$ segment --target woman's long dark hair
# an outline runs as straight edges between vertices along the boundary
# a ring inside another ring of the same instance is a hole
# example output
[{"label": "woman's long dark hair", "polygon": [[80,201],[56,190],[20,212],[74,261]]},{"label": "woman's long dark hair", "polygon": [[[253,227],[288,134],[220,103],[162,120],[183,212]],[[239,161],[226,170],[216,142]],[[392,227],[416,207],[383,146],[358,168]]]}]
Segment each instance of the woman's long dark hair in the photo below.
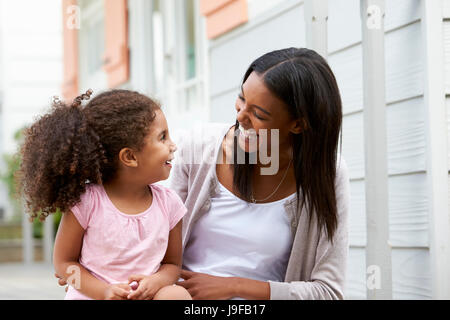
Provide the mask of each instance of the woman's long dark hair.
[{"label": "woman's long dark hair", "polygon": [[[335,187],[337,152],[338,143],[341,136],[342,108],[340,95],[336,80],[325,59],[312,50],[301,48],[289,48],[270,52],[255,60],[247,70],[243,79],[243,84],[253,71],[262,77],[265,84],[272,93],[285,102],[292,119],[304,119],[307,128],[299,134],[292,134],[293,161],[297,190],[297,206],[306,207],[311,214],[316,214],[320,230],[325,229],[331,241],[337,226],[337,209]],[[252,187],[252,173],[256,166],[248,163],[243,164],[235,159],[234,164],[233,183],[234,187],[245,200],[249,201]],[[238,141],[235,137],[235,149]],[[240,125],[236,121],[236,129]],[[246,160],[250,157],[246,153]]]}]

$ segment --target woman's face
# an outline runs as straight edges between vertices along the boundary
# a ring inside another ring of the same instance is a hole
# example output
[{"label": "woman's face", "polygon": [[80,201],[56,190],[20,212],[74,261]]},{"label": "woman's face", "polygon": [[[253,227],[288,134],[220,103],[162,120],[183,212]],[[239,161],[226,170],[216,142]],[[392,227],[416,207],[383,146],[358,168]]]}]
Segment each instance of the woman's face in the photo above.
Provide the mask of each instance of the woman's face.
[{"label": "woman's face", "polygon": [[271,141],[272,134],[276,143],[276,135],[274,129],[278,129],[278,142],[280,150],[290,147],[290,133],[296,133],[296,121],[291,118],[288,112],[288,106],[280,99],[269,91],[263,81],[263,78],[253,71],[243,85],[236,102],[237,120],[239,123],[238,138],[239,146],[247,152],[255,152],[261,148],[267,148],[269,155],[272,148]]}]

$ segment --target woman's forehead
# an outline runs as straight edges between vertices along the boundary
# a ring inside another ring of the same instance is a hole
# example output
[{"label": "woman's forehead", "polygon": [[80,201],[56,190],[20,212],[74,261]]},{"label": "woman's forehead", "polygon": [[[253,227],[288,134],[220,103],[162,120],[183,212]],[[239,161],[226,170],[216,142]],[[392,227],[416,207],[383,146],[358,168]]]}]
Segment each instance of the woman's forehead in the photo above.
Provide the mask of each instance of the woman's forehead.
[{"label": "woman's forehead", "polygon": [[264,81],[263,77],[255,72],[252,72],[243,84],[242,89],[244,96],[248,103],[257,105],[265,109],[271,113],[278,112],[282,109],[287,110],[287,106],[284,101],[271,92],[266,85]]}]

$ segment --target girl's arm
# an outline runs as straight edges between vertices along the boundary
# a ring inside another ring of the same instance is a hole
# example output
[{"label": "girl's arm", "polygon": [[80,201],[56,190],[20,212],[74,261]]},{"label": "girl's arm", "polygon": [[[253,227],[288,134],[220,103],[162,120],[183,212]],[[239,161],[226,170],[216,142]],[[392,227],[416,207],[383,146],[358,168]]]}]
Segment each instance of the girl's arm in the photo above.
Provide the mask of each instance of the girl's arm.
[{"label": "girl's arm", "polygon": [[[74,287],[83,294],[94,299],[105,299],[108,292],[110,293],[111,289],[109,285],[95,277],[79,263],[79,257],[81,252],[84,230],[79,223],[72,212],[69,211],[63,215],[59,226],[55,241],[53,258],[55,270],[59,277]],[[128,295],[127,291],[122,288],[124,299]],[[121,291],[114,287],[114,292]]]},{"label": "girl's arm", "polygon": [[158,290],[165,286],[171,285],[176,283],[180,276],[180,273],[182,261],[182,238],[181,234],[182,226],[182,220],[180,220],[174,228],[169,232],[168,246],[160,267],[156,273],[150,276],[140,275],[133,275],[129,277],[129,283],[135,281],[139,282],[139,286],[136,291],[132,292],[128,297],[128,299],[152,299]]}]

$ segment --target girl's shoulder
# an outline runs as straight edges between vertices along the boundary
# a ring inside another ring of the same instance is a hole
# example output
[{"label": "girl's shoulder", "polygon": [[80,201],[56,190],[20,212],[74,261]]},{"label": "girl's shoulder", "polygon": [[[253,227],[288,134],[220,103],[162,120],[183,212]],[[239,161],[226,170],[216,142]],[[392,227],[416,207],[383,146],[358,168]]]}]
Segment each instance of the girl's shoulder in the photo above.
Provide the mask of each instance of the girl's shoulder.
[{"label": "girl's shoulder", "polygon": [[154,184],[150,185],[154,198],[157,202],[162,210],[166,215],[169,220],[171,229],[173,228],[178,221],[186,214],[187,210],[183,202],[177,193],[172,189],[167,187],[160,184]]},{"label": "girl's shoulder", "polygon": [[170,188],[158,183],[155,183],[150,185],[153,194],[158,198],[162,200],[171,200],[174,198],[179,198],[175,191]]},{"label": "girl's shoulder", "polygon": [[92,216],[94,211],[99,208],[99,204],[102,197],[102,193],[101,192],[103,187],[99,185],[91,183],[86,184],[86,189],[84,193],[80,197],[79,202],[74,205],[71,209],[71,211],[76,217],[83,229],[86,229]]}]

